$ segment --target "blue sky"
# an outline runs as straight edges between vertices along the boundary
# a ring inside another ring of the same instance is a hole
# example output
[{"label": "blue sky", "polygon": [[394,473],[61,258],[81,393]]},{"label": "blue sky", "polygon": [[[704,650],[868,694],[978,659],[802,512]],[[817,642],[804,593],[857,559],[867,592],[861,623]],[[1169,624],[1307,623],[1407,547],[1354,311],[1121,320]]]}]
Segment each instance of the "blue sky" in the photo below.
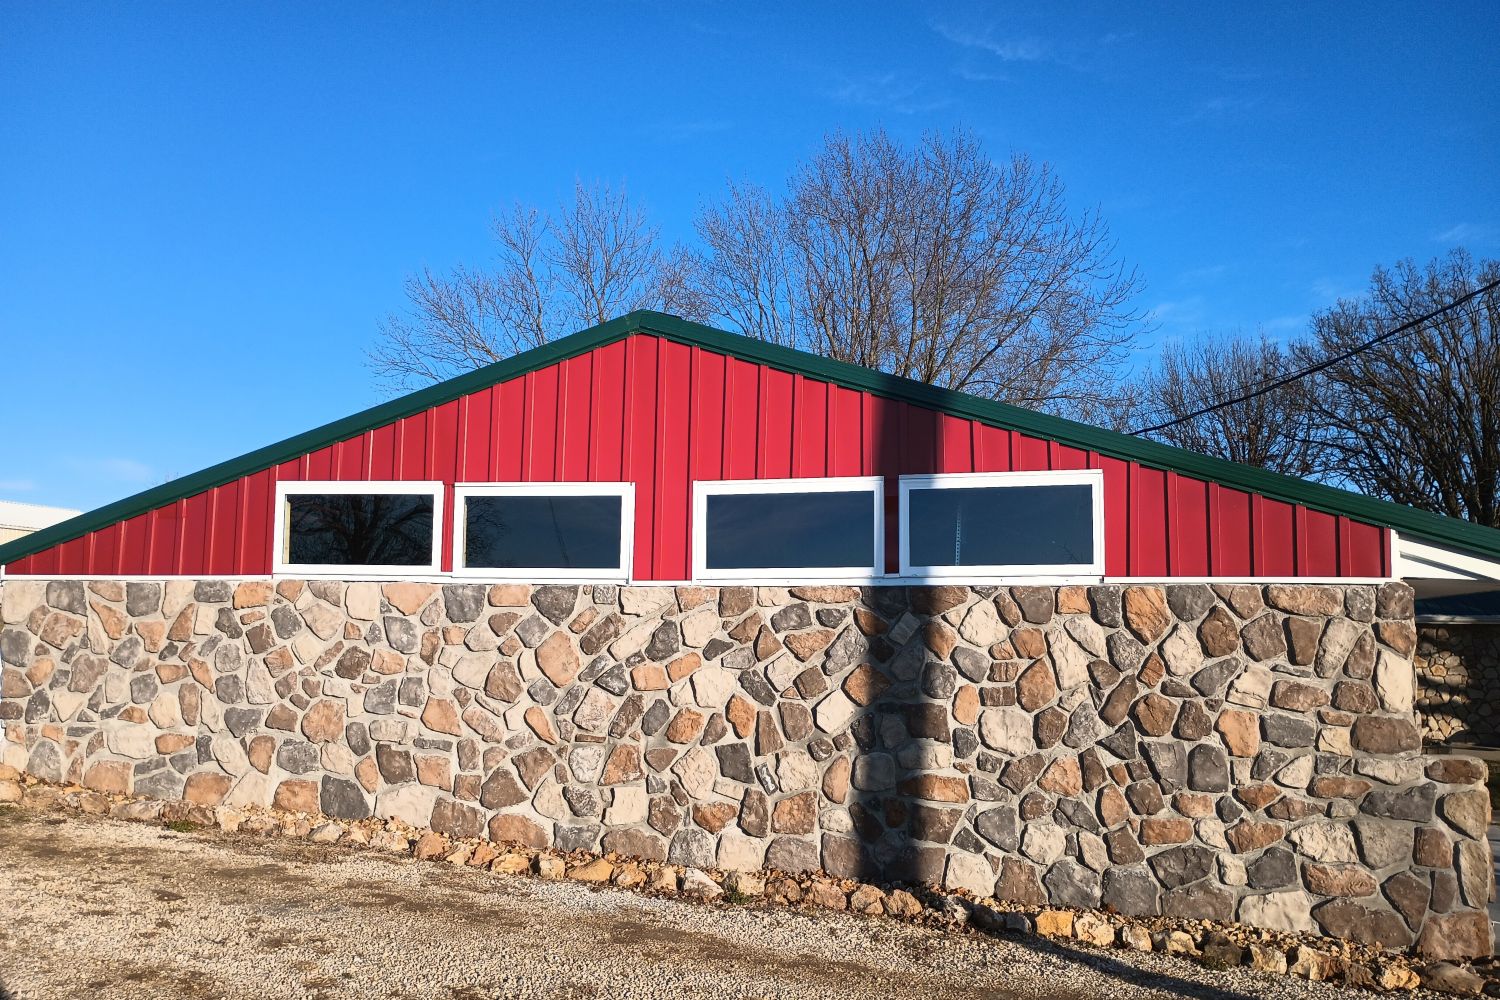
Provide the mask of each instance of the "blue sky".
[{"label": "blue sky", "polygon": [[0,415],[0,498],[91,508],[357,410],[382,399],[362,359],[382,316],[402,306],[401,281],[410,270],[486,260],[488,217],[513,199],[552,204],[579,178],[624,182],[672,239],[689,239],[693,211],[732,175],[774,186],[833,129],[883,125],[902,139],[960,124],[976,131],[996,156],[1019,150],[1054,163],[1076,209],[1098,207],[1147,286],[1137,304],[1155,316],[1153,341],[1239,327],[1294,335],[1312,312],[1362,288],[1374,264],[1431,257],[1462,243],[1483,257],[1500,255],[1500,12],[1492,3],[1219,5],[697,4],[120,5],[51,3],[0,7]]}]

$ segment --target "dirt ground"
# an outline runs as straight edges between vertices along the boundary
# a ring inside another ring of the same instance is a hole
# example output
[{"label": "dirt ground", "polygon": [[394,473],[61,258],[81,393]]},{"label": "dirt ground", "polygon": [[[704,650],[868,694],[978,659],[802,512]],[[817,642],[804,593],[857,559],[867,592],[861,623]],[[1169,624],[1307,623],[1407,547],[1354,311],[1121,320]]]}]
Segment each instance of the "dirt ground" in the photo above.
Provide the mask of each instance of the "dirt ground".
[{"label": "dirt ground", "polygon": [[201,833],[176,833],[152,826],[5,808],[0,823],[0,999],[53,1000],[60,998],[371,998],[375,1000],[498,1000],[502,998],[722,998],[740,1000],[838,997],[919,998],[1083,998],[1347,996],[1334,988],[1239,970],[1221,974],[1166,956],[1056,947],[1037,940],[939,932],[886,920],[728,905],[705,906],[574,884],[542,882],[359,850]]}]

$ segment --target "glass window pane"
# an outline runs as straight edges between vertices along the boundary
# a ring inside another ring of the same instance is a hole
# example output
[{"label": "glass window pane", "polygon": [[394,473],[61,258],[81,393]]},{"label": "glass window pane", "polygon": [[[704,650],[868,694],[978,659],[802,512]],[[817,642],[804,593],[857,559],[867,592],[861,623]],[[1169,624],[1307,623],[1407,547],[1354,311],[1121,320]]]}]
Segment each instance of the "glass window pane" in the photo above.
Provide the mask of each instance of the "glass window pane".
[{"label": "glass window pane", "polygon": [[1080,565],[1094,562],[1092,488],[1087,485],[1033,486],[911,489],[908,499],[909,562],[913,566]]},{"label": "glass window pane", "polygon": [[287,499],[288,563],[305,565],[428,566],[432,564],[434,531],[433,519],[434,497],[430,494],[288,494]]},{"label": "glass window pane", "polygon": [[465,505],[465,564],[472,568],[518,569],[619,569],[621,562],[622,501],[620,496],[513,496],[469,496]]},{"label": "glass window pane", "polygon": [[706,568],[711,569],[810,568],[873,567],[875,496],[871,491],[850,492],[713,494],[706,497]]}]

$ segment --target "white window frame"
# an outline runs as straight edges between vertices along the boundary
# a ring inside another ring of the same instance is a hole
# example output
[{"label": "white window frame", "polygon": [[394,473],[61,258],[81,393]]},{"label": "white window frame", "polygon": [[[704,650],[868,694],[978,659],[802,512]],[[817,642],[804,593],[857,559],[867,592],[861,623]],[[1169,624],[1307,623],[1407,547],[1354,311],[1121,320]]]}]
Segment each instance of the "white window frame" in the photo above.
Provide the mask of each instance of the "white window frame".
[{"label": "white window frame", "polygon": [[[1104,478],[1102,469],[1057,471],[989,473],[963,473],[901,476],[898,484],[899,550],[900,575],[904,578],[940,578],[1103,577],[1104,570]],[[1060,485],[1088,485],[1092,491],[1093,562],[1089,563],[938,566],[912,566],[910,558],[909,508],[911,490],[918,489],[999,488]]]},{"label": "white window frame", "polygon": [[[884,577],[884,516],[883,479],[879,477],[828,477],[822,478],[736,480],[698,480],[693,482],[693,580],[703,582],[755,580],[760,581],[812,582],[828,580],[874,580]],[[852,567],[789,567],[730,569],[711,569],[706,566],[707,548],[706,534],[708,497],[720,495],[736,495],[818,493],[827,492],[867,492],[873,497],[873,565]]]},{"label": "white window frame", "polygon": [[[491,483],[461,483],[455,485],[453,533],[453,575],[475,577],[504,581],[599,583],[624,583],[631,579],[635,498],[635,484],[631,482],[549,482]],[[516,568],[467,567],[465,545],[466,511],[468,498],[487,496],[513,497],[530,496],[615,496],[621,499],[620,550],[618,566],[604,569]]]},{"label": "white window frame", "polygon": [[[302,577],[330,576],[344,578],[378,576],[400,577],[441,573],[441,543],[444,512],[444,483],[435,481],[287,481],[276,482],[273,530],[273,573],[278,576],[292,575]],[[286,561],[289,550],[287,515],[288,496],[308,494],[354,495],[371,494],[425,494],[433,497],[433,523],[431,557],[427,565],[329,565],[290,563]]]}]

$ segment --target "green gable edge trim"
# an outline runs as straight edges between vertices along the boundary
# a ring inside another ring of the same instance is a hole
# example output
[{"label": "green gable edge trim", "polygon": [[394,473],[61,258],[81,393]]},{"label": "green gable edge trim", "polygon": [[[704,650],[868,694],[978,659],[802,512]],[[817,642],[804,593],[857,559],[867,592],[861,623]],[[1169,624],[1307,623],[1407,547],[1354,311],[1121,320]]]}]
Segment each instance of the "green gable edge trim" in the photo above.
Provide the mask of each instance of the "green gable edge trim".
[{"label": "green gable edge trim", "polygon": [[641,332],[855,390],[867,392],[1111,457],[1204,479],[1309,508],[1396,530],[1406,536],[1500,559],[1500,530],[1193,452],[1028,409],[914,381],[720,330],[663,313],[642,310],[630,313],[496,363],[419,390],[77,516],[0,547],[0,566],[197,494],[469,394],[586,353]]}]

